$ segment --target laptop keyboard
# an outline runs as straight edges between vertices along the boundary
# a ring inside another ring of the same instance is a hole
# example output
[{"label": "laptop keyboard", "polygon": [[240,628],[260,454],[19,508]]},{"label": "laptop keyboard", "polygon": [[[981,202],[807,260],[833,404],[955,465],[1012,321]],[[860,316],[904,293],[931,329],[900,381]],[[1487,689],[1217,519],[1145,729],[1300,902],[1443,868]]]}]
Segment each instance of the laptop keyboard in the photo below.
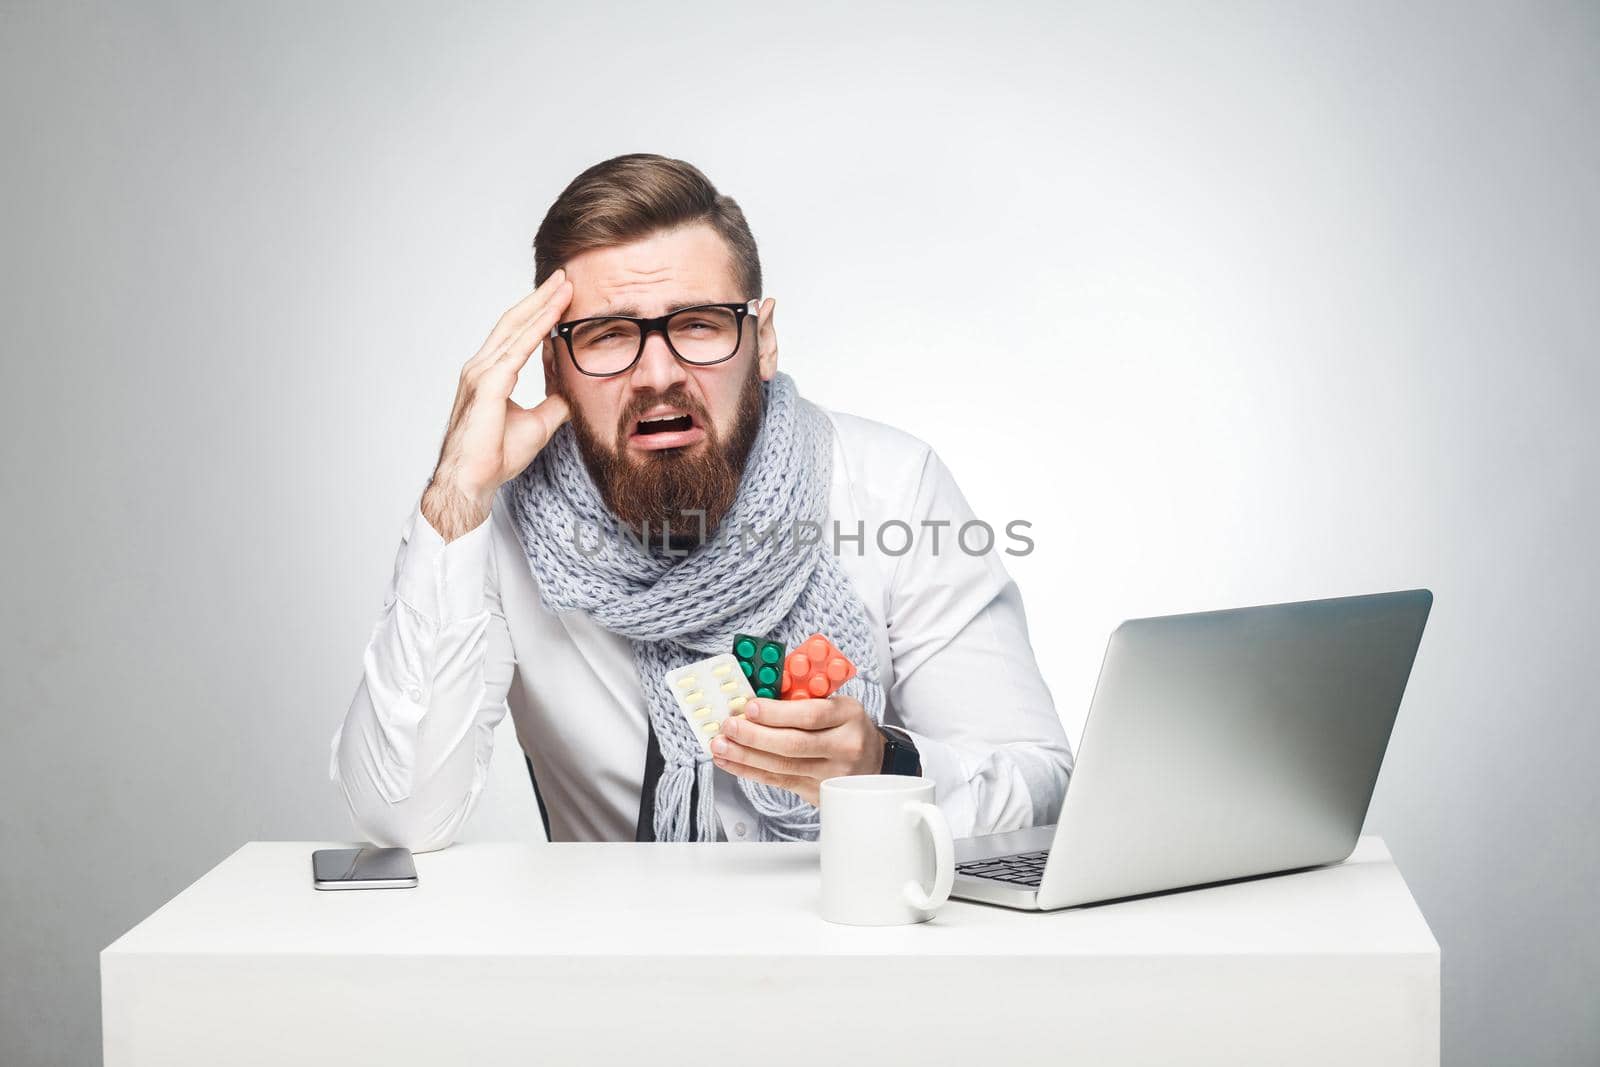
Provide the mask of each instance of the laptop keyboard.
[{"label": "laptop keyboard", "polygon": [[991,879],[1024,887],[1037,888],[1041,882],[1049,851],[1038,851],[965,862],[956,865],[956,873],[965,875]]}]

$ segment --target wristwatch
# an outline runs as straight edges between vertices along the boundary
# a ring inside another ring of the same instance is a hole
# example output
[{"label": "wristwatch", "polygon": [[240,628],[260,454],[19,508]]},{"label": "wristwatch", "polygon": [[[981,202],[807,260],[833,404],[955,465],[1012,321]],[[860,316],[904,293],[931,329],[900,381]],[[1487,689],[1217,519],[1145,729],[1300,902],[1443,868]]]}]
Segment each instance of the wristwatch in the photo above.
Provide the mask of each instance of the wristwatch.
[{"label": "wristwatch", "polygon": [[885,741],[883,760],[880,773],[914,776],[922,774],[920,756],[909,734],[901,728],[887,725],[878,725]]}]

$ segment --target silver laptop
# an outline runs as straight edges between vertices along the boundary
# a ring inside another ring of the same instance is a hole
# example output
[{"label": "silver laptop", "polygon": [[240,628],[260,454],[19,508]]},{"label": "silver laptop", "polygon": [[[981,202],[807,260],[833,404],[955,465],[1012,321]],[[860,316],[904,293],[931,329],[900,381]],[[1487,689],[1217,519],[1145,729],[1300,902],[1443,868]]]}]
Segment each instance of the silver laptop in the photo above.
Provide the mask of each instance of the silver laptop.
[{"label": "silver laptop", "polygon": [[1432,602],[1432,593],[1422,589],[1127,621],[1113,631],[1057,825],[958,840],[953,896],[1024,909],[1055,909],[1339,862],[1354,850]]}]

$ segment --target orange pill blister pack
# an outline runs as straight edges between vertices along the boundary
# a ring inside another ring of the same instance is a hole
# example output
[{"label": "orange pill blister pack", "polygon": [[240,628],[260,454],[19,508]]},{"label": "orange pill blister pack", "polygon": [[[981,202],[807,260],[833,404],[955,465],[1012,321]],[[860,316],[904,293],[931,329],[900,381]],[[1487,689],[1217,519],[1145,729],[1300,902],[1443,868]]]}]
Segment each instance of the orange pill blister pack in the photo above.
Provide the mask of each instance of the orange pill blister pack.
[{"label": "orange pill blister pack", "polygon": [[822,634],[814,634],[786,656],[780,688],[780,698],[792,700],[822,698],[830,695],[856,674],[856,666]]}]

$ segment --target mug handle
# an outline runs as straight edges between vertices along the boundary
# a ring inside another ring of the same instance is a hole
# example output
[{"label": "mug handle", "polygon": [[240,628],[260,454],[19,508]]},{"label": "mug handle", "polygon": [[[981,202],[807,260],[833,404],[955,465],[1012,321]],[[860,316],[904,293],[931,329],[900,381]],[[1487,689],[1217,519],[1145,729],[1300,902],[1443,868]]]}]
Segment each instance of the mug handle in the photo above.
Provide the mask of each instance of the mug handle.
[{"label": "mug handle", "polygon": [[953,885],[953,843],[947,822],[941,811],[933,803],[909,802],[903,808],[927,829],[932,839],[935,853],[935,880],[931,891],[925,890],[917,881],[907,881],[903,890],[906,901],[919,910],[934,911],[948,899]]}]

